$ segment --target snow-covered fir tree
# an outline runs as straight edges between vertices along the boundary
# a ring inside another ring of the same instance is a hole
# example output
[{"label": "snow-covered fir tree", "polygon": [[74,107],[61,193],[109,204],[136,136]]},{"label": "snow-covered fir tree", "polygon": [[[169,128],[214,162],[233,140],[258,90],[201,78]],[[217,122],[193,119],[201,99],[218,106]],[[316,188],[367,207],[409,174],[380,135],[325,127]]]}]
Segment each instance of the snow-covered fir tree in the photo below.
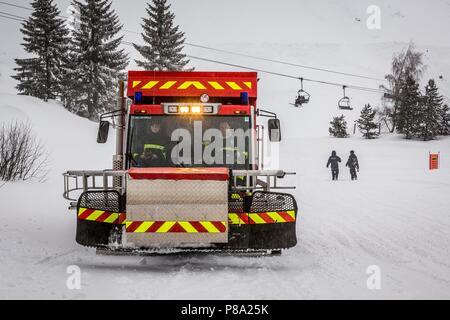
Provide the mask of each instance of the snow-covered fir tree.
[{"label": "snow-covered fir tree", "polygon": [[38,75],[40,70],[40,60],[37,58],[29,58],[27,59],[17,59],[15,60],[18,66],[14,70],[16,71],[16,75],[13,76],[13,78],[19,81],[16,88],[19,92],[19,94],[42,98],[43,100],[43,95],[40,91],[42,88],[39,82],[39,78],[35,75]]},{"label": "snow-covered fir tree", "polygon": [[376,111],[372,109],[371,105],[367,104],[362,110],[360,116],[360,117],[357,121],[358,127],[360,131],[366,139],[372,139],[378,136],[379,134],[378,129],[378,125],[374,120],[376,113]]},{"label": "snow-covered fir tree", "polygon": [[331,136],[339,138],[345,138],[349,136],[347,132],[347,123],[343,114],[341,116],[332,118],[334,119],[330,122],[331,126],[329,129],[329,132]]},{"label": "snow-covered fir tree", "polygon": [[405,135],[405,139],[410,139],[414,137],[420,130],[421,116],[422,114],[421,109],[421,105],[423,100],[420,93],[419,89],[419,85],[416,80],[412,77],[408,77],[403,85],[400,93],[397,117],[397,132]]},{"label": "snow-covered fir tree", "polygon": [[66,87],[70,87],[65,98],[67,108],[75,111],[80,115],[96,121],[102,113],[112,110],[116,107],[116,91],[117,81],[125,77],[124,71],[128,64],[128,58],[123,49],[119,48],[123,36],[117,36],[122,28],[117,15],[111,7],[111,0],[74,0],[72,5],[78,7],[79,17],[79,28],[72,30],[72,37],[70,49],[71,61],[71,69],[67,76]]},{"label": "snow-covered fir tree", "polygon": [[431,140],[435,138],[440,133],[441,129],[441,124],[443,105],[443,97],[439,93],[435,82],[432,78],[428,83],[428,84],[425,88],[425,94],[421,106],[421,111],[419,128],[419,132],[416,134],[425,141]]},{"label": "snow-covered fir tree", "polygon": [[15,59],[17,66],[14,70],[18,73],[12,77],[20,82],[16,87],[20,94],[34,96],[43,100],[54,99],[61,95],[61,89],[60,82],[63,76],[62,69],[68,41],[68,31],[57,7],[52,0],[34,0],[31,4],[33,11],[31,15],[23,24],[21,30],[24,37],[23,47],[27,53],[31,54],[31,58],[21,59]]},{"label": "snow-covered fir tree", "polygon": [[[166,0],[154,0],[148,4],[147,13],[148,17],[143,19],[143,30],[142,37],[144,41],[144,45],[133,44],[135,48],[142,56],[144,60],[136,60],[137,65],[147,70],[162,71],[189,71],[184,68],[190,62],[182,52],[185,39],[184,33],[179,30],[179,26],[174,26],[174,20],[175,16],[170,10],[170,6]],[[188,69],[191,71],[194,69]]]},{"label": "snow-covered fir tree", "polygon": [[446,104],[444,104],[441,111],[441,115],[439,123],[440,123],[440,135],[450,135],[450,107]]}]

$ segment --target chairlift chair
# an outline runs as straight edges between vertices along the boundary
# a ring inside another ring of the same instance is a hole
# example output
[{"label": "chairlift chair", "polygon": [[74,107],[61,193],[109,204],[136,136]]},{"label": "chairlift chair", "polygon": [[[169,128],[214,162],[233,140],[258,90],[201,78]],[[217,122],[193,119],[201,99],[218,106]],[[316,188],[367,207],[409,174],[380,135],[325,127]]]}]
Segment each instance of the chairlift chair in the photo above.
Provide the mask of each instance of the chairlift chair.
[{"label": "chairlift chair", "polygon": [[304,103],[305,104],[309,103],[311,95],[303,89],[303,78],[300,78],[301,82],[301,88],[298,92],[294,105],[297,107],[301,107]]},{"label": "chairlift chair", "polygon": [[347,95],[346,97],[346,86],[343,86],[343,90],[344,96],[338,101],[338,105],[339,109],[344,110],[353,110],[350,103],[350,99]]}]

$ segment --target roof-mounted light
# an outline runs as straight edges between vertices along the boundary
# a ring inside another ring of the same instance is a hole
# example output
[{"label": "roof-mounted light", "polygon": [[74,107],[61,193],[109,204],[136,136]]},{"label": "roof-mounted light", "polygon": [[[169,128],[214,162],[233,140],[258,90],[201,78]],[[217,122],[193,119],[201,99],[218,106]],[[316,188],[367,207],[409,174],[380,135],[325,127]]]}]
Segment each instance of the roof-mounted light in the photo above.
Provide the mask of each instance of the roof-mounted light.
[{"label": "roof-mounted light", "polygon": [[195,115],[204,114],[210,114],[208,115],[218,114],[221,104],[215,103],[202,104],[198,103],[176,103],[162,103],[162,107],[164,108],[164,113],[173,115],[178,114],[185,114],[183,115],[192,114],[197,114]]},{"label": "roof-mounted light", "polygon": [[170,105],[169,107],[168,105],[167,111],[168,109],[168,113],[174,114],[179,113],[179,107],[176,105]]},{"label": "roof-mounted light", "polygon": [[214,107],[212,106],[204,106],[203,108],[203,112],[206,113],[210,114],[214,113]]},{"label": "roof-mounted light", "polygon": [[141,104],[143,101],[143,96],[142,92],[135,92],[134,99],[134,103],[137,104]]},{"label": "roof-mounted light", "polygon": [[189,113],[190,111],[190,107],[188,106],[182,106],[179,108],[179,112],[182,113]]},{"label": "roof-mounted light", "polygon": [[198,106],[192,106],[191,109],[191,113],[195,113],[197,114],[202,113],[202,107]]}]

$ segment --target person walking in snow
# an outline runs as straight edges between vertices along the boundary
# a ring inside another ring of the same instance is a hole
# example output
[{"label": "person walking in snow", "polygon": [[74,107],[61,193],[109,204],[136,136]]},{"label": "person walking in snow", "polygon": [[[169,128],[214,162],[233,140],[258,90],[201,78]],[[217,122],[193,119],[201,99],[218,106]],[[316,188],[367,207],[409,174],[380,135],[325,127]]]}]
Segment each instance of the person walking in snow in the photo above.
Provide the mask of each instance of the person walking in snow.
[{"label": "person walking in snow", "polygon": [[346,168],[347,166],[350,170],[351,179],[353,180],[357,180],[357,170],[359,173],[359,164],[358,159],[354,151],[352,151],[354,150],[350,151],[350,155],[346,164]]},{"label": "person walking in snow", "polygon": [[338,156],[337,155],[336,151],[332,151],[332,153],[328,160],[327,164],[327,168],[329,168],[331,164],[332,181],[333,180],[338,180],[339,172],[339,163],[341,162],[341,158]]}]

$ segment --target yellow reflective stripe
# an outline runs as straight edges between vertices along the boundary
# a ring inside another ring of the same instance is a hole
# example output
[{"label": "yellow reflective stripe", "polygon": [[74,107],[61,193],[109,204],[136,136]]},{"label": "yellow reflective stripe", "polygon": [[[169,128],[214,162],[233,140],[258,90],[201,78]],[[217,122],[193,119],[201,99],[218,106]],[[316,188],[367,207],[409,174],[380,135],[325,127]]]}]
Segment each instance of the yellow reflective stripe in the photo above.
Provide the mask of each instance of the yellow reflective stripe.
[{"label": "yellow reflective stripe", "polygon": [[252,82],[244,82],[245,85],[250,89],[252,89]]},{"label": "yellow reflective stripe", "polygon": [[198,231],[192,226],[190,222],[189,222],[182,221],[178,222],[185,231],[189,233],[198,233]]},{"label": "yellow reflective stripe", "polygon": [[148,222],[142,222],[140,226],[133,232],[138,233],[143,233],[147,231],[149,227],[150,228],[154,223],[155,222],[151,222],[147,221]]},{"label": "yellow reflective stripe", "polygon": [[169,222],[166,222],[155,232],[160,233],[167,233],[170,229],[171,228],[175,225],[176,222],[172,221],[167,221]]},{"label": "yellow reflective stripe", "polygon": [[287,211],[288,216],[289,214],[294,220],[296,218],[295,213],[295,211]]},{"label": "yellow reflective stripe", "polygon": [[144,149],[154,149],[161,150],[161,151],[165,150],[165,147],[161,145],[153,144],[145,144],[144,147]]},{"label": "yellow reflective stripe", "polygon": [[84,220],[94,221],[101,216],[104,212],[105,211],[97,210],[95,211]]},{"label": "yellow reflective stripe", "polygon": [[125,226],[127,230],[128,228],[133,222],[134,221],[132,221],[125,221]]},{"label": "yellow reflective stripe", "polygon": [[267,212],[267,215],[277,222],[279,223],[281,222],[285,222],[285,220],[276,212]]},{"label": "yellow reflective stripe", "polygon": [[144,89],[150,89],[152,88],[160,82],[158,81],[151,81],[149,82],[141,88]]},{"label": "yellow reflective stripe", "polygon": [[228,86],[229,86],[234,90],[242,90],[242,88],[235,82],[226,82]]},{"label": "yellow reflective stripe", "polygon": [[169,89],[178,82],[176,81],[167,81],[164,85],[159,88],[162,89]]},{"label": "yellow reflective stripe", "polygon": [[182,85],[178,87],[178,89],[183,90],[188,88],[193,85],[194,86],[197,88],[195,89],[204,90],[207,88],[200,82],[198,81],[187,81],[182,84]]},{"label": "yellow reflective stripe", "polygon": [[79,208],[78,215],[78,216],[82,216],[80,215],[85,212],[87,209],[85,208]]},{"label": "yellow reflective stripe", "polygon": [[211,222],[205,221],[200,221],[200,224],[210,233],[219,233],[219,231]]},{"label": "yellow reflective stripe", "polygon": [[224,90],[225,88],[217,82],[213,81],[210,81],[209,83],[214,89],[219,90]]},{"label": "yellow reflective stripe", "polygon": [[103,221],[105,223],[113,223],[119,216],[119,214],[117,213],[112,213],[108,218]]},{"label": "yellow reflective stripe", "polygon": [[232,213],[230,213],[228,217],[229,217],[229,220],[230,224],[231,224],[235,225],[242,224],[242,220],[240,219],[238,214]]},{"label": "yellow reflective stripe", "polygon": [[132,88],[136,88],[138,85],[142,83],[142,81],[133,81],[132,86]]},{"label": "yellow reflective stripe", "polygon": [[250,214],[250,218],[257,224],[263,224],[267,223],[258,215],[260,214]]}]

